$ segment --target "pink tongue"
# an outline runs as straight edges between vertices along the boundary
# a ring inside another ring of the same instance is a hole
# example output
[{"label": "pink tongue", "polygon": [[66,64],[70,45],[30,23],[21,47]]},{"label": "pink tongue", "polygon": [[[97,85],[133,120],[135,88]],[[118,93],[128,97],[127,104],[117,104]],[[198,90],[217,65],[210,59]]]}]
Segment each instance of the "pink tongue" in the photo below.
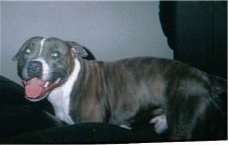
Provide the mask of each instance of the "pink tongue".
[{"label": "pink tongue", "polygon": [[27,96],[31,98],[38,98],[38,97],[43,95],[44,94],[46,89],[45,90],[44,84],[46,83],[42,80],[37,78],[32,78],[34,79],[29,80],[26,85],[25,87],[25,91],[26,95]]}]

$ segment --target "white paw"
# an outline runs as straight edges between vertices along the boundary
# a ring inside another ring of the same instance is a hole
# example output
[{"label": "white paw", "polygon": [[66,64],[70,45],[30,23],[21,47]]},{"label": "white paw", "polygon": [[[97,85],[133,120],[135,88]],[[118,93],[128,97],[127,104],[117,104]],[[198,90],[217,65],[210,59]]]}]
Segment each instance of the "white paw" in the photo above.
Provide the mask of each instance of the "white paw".
[{"label": "white paw", "polygon": [[130,130],[133,129],[127,125],[123,124],[124,125],[119,125],[120,127]]},{"label": "white paw", "polygon": [[156,133],[160,134],[164,132],[164,131],[168,129],[168,127],[166,117],[165,115],[159,115],[161,116],[157,116],[150,120],[150,124],[154,124],[154,128]]}]

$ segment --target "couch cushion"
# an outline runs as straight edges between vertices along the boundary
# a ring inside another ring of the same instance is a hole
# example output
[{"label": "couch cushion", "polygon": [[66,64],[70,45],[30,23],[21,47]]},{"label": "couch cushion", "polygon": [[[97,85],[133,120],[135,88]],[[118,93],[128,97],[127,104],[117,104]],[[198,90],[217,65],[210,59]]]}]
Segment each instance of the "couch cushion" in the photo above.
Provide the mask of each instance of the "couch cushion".
[{"label": "couch cushion", "polygon": [[14,82],[2,76],[0,76],[0,104],[27,104],[30,102],[28,101],[24,98],[24,91],[22,87]]},{"label": "couch cushion", "polygon": [[61,127],[34,132],[27,134],[23,134],[9,139],[4,142],[6,143],[123,143],[138,142],[138,138],[136,138],[135,134],[129,130],[113,125],[106,124],[100,123],[86,123],[82,124],[72,125]]}]

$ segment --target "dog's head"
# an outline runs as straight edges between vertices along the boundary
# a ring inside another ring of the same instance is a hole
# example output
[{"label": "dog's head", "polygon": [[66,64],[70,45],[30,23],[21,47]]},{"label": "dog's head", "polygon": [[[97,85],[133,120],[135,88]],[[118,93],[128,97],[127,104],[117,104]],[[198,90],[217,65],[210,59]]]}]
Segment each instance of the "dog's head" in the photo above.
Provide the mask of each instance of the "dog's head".
[{"label": "dog's head", "polygon": [[22,80],[25,87],[26,98],[32,101],[38,101],[44,98],[48,95],[50,91],[64,83],[67,79],[73,69],[75,60],[87,56],[87,52],[82,46],[75,42],[68,41],[64,41],[60,39],[56,38],[48,38],[46,39],[42,37],[32,37],[25,42],[20,49],[13,59],[18,61],[18,74]]}]

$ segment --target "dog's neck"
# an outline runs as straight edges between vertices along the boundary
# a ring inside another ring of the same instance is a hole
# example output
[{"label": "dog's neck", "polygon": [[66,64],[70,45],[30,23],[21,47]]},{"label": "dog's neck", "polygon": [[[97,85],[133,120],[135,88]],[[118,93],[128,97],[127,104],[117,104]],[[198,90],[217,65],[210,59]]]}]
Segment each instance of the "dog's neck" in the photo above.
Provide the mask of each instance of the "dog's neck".
[{"label": "dog's neck", "polygon": [[74,122],[70,116],[69,115],[69,109],[70,97],[74,84],[77,79],[81,68],[80,66],[80,62],[76,59],[74,61],[74,66],[73,70],[70,75],[66,82],[60,86],[56,88],[49,94],[48,99],[50,103],[51,103],[54,108],[55,112],[55,115],[61,119],[62,120],[69,124],[74,124]]}]

